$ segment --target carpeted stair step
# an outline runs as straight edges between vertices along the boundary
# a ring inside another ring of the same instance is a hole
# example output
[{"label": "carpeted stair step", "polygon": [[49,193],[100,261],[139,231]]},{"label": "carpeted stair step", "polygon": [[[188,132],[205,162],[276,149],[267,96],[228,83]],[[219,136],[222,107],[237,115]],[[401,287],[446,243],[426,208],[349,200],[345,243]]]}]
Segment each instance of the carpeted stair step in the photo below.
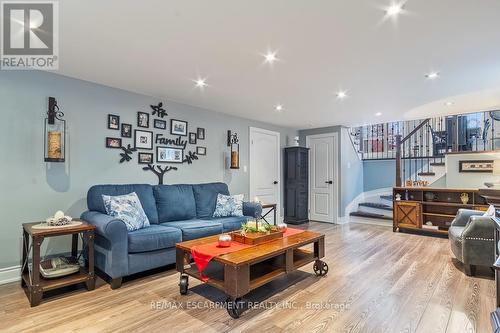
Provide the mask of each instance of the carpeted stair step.
[{"label": "carpeted stair step", "polygon": [[429,164],[432,166],[445,166],[445,163],[443,162],[433,162]]},{"label": "carpeted stair step", "polygon": [[364,203],[359,203],[359,206],[363,207],[367,207],[371,208],[384,210],[393,212],[392,211],[393,209],[391,206],[379,203],[366,202]]},{"label": "carpeted stair step", "polygon": [[362,217],[371,218],[375,218],[387,220],[392,220],[392,218],[391,217],[379,214],[370,213],[366,212],[359,211],[355,212],[351,212],[350,215],[351,216]]},{"label": "carpeted stair step", "polygon": [[421,172],[417,174],[420,176],[435,176],[435,173],[433,172]]}]

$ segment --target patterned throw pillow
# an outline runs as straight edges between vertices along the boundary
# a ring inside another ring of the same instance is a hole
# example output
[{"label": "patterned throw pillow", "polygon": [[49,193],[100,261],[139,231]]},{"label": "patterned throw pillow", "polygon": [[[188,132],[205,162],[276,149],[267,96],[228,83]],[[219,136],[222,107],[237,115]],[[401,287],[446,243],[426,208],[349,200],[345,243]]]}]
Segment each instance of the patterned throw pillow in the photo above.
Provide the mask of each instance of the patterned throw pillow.
[{"label": "patterned throw pillow", "polygon": [[224,195],[219,193],[217,197],[217,201],[216,208],[214,212],[213,217],[226,217],[235,216],[239,217],[243,216],[243,202],[244,196],[243,194],[231,196]]},{"label": "patterned throw pillow", "polygon": [[102,195],[102,196],[107,214],[123,221],[126,226],[128,231],[134,231],[151,225],[145,213],[136,192],[133,192],[129,194],[118,196],[112,196]]}]

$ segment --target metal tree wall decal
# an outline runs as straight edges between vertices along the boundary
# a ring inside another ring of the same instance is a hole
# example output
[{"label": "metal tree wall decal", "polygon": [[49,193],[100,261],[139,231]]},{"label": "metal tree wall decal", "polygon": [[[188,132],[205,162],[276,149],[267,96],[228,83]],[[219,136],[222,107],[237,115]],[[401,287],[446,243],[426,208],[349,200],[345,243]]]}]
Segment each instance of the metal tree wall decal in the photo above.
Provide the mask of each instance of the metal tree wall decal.
[{"label": "metal tree wall decal", "polygon": [[127,147],[120,147],[123,151],[124,152],[119,155],[123,158],[120,159],[120,163],[127,162],[131,161],[133,152],[137,151],[137,149],[136,148],[132,148],[130,144],[128,144]]},{"label": "metal tree wall decal", "polygon": [[168,116],[165,109],[163,109],[163,103],[161,102],[157,105],[150,105],[153,111],[152,114],[153,116],[156,115],[161,118],[163,118],[166,116]]},{"label": "metal tree wall decal", "polygon": [[177,167],[167,166],[163,167],[158,165],[158,166],[150,164],[149,164],[142,169],[145,171],[152,171],[158,178],[158,184],[163,186],[164,174],[172,170],[177,170]]}]

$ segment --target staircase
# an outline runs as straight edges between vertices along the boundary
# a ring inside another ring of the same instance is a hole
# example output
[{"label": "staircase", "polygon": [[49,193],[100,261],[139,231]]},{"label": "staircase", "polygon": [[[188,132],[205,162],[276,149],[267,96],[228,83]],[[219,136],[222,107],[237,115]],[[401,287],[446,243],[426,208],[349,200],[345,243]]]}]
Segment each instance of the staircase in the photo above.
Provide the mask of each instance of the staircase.
[{"label": "staircase", "polygon": [[[446,173],[445,154],[452,152],[478,152],[498,149],[500,139],[497,135],[500,123],[499,111],[483,111],[481,112],[437,117],[417,120],[401,121],[370,125],[366,125],[349,129],[352,144],[358,155],[363,160],[396,160],[396,178],[393,186],[406,186],[407,182],[412,184],[416,181],[424,181],[428,186],[443,187]],[[350,205],[356,204],[356,210],[348,215],[368,219],[375,219],[386,222],[392,219],[392,190],[387,189],[386,193],[379,191],[363,193]]]}]

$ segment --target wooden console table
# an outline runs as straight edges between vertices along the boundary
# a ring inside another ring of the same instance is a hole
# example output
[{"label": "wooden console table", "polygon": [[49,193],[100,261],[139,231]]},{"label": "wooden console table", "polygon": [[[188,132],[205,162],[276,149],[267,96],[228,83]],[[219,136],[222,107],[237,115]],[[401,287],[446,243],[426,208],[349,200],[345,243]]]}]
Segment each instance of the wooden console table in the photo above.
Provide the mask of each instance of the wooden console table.
[{"label": "wooden console table", "polygon": [[277,204],[262,204],[262,209],[269,209],[266,213],[261,216],[262,219],[268,223],[270,222],[265,218],[272,212],[273,214],[273,224],[276,225],[277,223],[277,214],[276,207],[277,209]]},{"label": "wooden console table", "polygon": [[[461,208],[479,210],[485,211],[488,207],[485,198],[480,195],[479,190],[475,189],[455,189],[423,187],[395,187],[393,190],[393,231],[415,230],[427,233],[448,236],[448,230],[459,209]],[[465,193],[468,198],[468,203],[462,203],[461,196]],[[396,196],[400,196],[401,200],[396,200]]]},{"label": "wooden console table", "polygon": [[[28,223],[23,224],[23,242],[22,265],[22,274],[21,285],[25,290],[28,298],[32,307],[38,305],[42,299],[43,293],[47,291],[85,282],[88,290],[93,290],[95,286],[94,259],[94,234],[95,226],[80,220],[76,219],[74,221],[82,222],[82,224],[74,227],[66,227],[54,229],[33,229],[34,225],[40,224],[40,222]],[[59,278],[47,279],[40,276],[40,248],[44,238],[65,235],[72,235],[72,248],[71,253],[73,257],[77,257],[78,251],[78,237],[82,233],[83,243],[87,247],[88,255],[86,267],[81,267],[79,272]],[[31,266],[29,261],[30,251],[31,253]]]}]

